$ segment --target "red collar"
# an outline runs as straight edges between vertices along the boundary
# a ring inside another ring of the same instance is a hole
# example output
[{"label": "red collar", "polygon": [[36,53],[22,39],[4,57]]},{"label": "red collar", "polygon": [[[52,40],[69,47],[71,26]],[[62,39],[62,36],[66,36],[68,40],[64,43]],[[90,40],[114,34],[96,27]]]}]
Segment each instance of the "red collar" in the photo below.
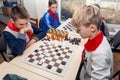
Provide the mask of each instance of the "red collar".
[{"label": "red collar", "polygon": [[7,24],[7,25],[10,29],[14,31],[19,32],[19,30],[14,23],[10,20]]},{"label": "red collar", "polygon": [[50,15],[54,17],[55,20],[58,19],[58,15],[57,17],[56,13],[53,13],[50,8],[48,11]]},{"label": "red collar", "polygon": [[[19,30],[14,23],[10,20],[7,24],[8,27],[12,30],[16,32],[19,32]],[[32,34],[30,32],[26,32],[28,37],[31,39],[32,38]]]},{"label": "red collar", "polygon": [[95,48],[99,48],[98,47],[101,43],[103,39],[103,33],[101,31],[96,37],[91,40],[89,39],[85,45],[84,46],[87,51],[93,51],[97,49]]}]

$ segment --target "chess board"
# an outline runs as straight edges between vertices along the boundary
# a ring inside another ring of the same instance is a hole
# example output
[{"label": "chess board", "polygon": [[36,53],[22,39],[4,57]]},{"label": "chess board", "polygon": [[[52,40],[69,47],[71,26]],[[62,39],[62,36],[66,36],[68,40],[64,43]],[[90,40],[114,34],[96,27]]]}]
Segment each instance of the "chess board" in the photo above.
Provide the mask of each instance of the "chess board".
[{"label": "chess board", "polygon": [[57,28],[70,32],[75,32],[75,34],[77,30],[71,23],[71,19],[67,19],[62,25],[61,23],[61,26]]},{"label": "chess board", "polygon": [[75,32],[76,32],[76,30],[69,21],[68,23],[66,23],[63,27],[63,29],[68,31]]},{"label": "chess board", "polygon": [[50,72],[56,74],[60,76],[64,76],[67,69],[72,58],[74,52],[77,48],[79,46],[74,46],[74,47],[71,45],[58,43],[47,41],[43,41],[39,46],[30,53],[28,53],[30,54],[26,56],[22,61],[26,63],[37,67]]}]

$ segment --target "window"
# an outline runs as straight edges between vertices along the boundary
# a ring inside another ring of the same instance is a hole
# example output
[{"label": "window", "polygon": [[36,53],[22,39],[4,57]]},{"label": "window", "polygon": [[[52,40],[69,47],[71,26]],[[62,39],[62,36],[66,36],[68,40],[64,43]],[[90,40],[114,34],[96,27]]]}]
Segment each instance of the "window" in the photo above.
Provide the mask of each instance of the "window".
[{"label": "window", "polygon": [[61,0],[61,16],[60,16],[62,21],[63,21],[67,19],[72,17],[73,12],[77,9],[79,8],[77,7],[80,7],[86,3],[86,1],[84,0]]},{"label": "window", "polygon": [[112,1],[117,1],[115,0],[100,0],[103,1],[107,1],[111,2]]},{"label": "window", "polygon": [[2,11],[3,1],[0,1],[0,13],[2,13]]},{"label": "window", "polygon": [[[103,0],[101,1],[101,5],[100,5],[102,10],[102,14],[104,18],[105,16],[105,20],[109,23],[118,24],[120,24],[120,0],[119,1],[117,0]],[[110,3],[110,1],[111,1],[111,2]],[[112,3],[112,1],[113,1],[113,2]]]},{"label": "window", "polygon": [[[108,23],[119,24],[120,24],[120,0],[97,0],[100,1],[100,5],[102,13],[103,16]],[[72,17],[72,15],[74,12],[76,10],[86,4],[94,4],[96,0],[59,0],[61,4],[59,5],[61,5],[60,8],[61,6],[60,10],[62,10],[58,13],[60,13],[60,17],[61,21],[63,21],[67,19]]]},{"label": "window", "polygon": [[116,1],[120,1],[120,0],[100,0],[103,1],[108,1],[109,2],[114,1],[118,2]]}]

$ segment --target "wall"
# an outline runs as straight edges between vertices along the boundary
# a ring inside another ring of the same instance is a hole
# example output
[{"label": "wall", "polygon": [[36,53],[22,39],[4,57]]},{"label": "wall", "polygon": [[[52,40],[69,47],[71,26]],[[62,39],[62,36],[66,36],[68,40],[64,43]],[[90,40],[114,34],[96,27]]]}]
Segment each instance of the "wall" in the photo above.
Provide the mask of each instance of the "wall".
[{"label": "wall", "polygon": [[61,0],[57,0],[58,4],[58,10],[57,11],[59,14],[58,13],[60,21],[61,21]]},{"label": "wall", "polygon": [[[38,20],[41,18],[48,9],[48,1],[50,0],[36,0],[36,6],[37,16]],[[58,12],[60,13],[60,5],[61,1],[60,3],[61,0],[57,0],[58,2]],[[60,16],[60,14],[58,15]]]},{"label": "wall", "polygon": [[48,0],[23,0],[24,5],[27,10],[32,18],[37,18],[38,20],[39,22],[39,20],[47,10],[48,8]]},{"label": "wall", "polygon": [[[34,0],[23,0],[25,8],[26,8],[29,13],[31,17],[36,18],[37,18],[36,6],[35,8],[36,4],[36,1]],[[40,1],[41,1],[42,0],[40,0]]]},{"label": "wall", "polygon": [[[36,0],[36,11],[37,15],[36,13],[38,20],[39,20],[48,9],[48,0]],[[33,1],[34,1],[35,0],[33,0]]]}]

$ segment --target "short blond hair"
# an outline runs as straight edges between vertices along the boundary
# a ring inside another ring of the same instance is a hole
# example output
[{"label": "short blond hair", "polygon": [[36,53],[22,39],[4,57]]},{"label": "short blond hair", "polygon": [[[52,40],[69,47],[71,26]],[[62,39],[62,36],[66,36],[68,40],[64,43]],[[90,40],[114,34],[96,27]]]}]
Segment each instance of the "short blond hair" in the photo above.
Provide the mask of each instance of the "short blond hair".
[{"label": "short blond hair", "polygon": [[83,7],[79,9],[73,14],[72,21],[71,22],[73,26],[77,28],[81,26],[82,25],[87,27],[91,25],[92,24],[96,25],[99,30],[102,22],[101,18],[102,18],[100,10],[97,6],[93,5],[84,5]]}]

